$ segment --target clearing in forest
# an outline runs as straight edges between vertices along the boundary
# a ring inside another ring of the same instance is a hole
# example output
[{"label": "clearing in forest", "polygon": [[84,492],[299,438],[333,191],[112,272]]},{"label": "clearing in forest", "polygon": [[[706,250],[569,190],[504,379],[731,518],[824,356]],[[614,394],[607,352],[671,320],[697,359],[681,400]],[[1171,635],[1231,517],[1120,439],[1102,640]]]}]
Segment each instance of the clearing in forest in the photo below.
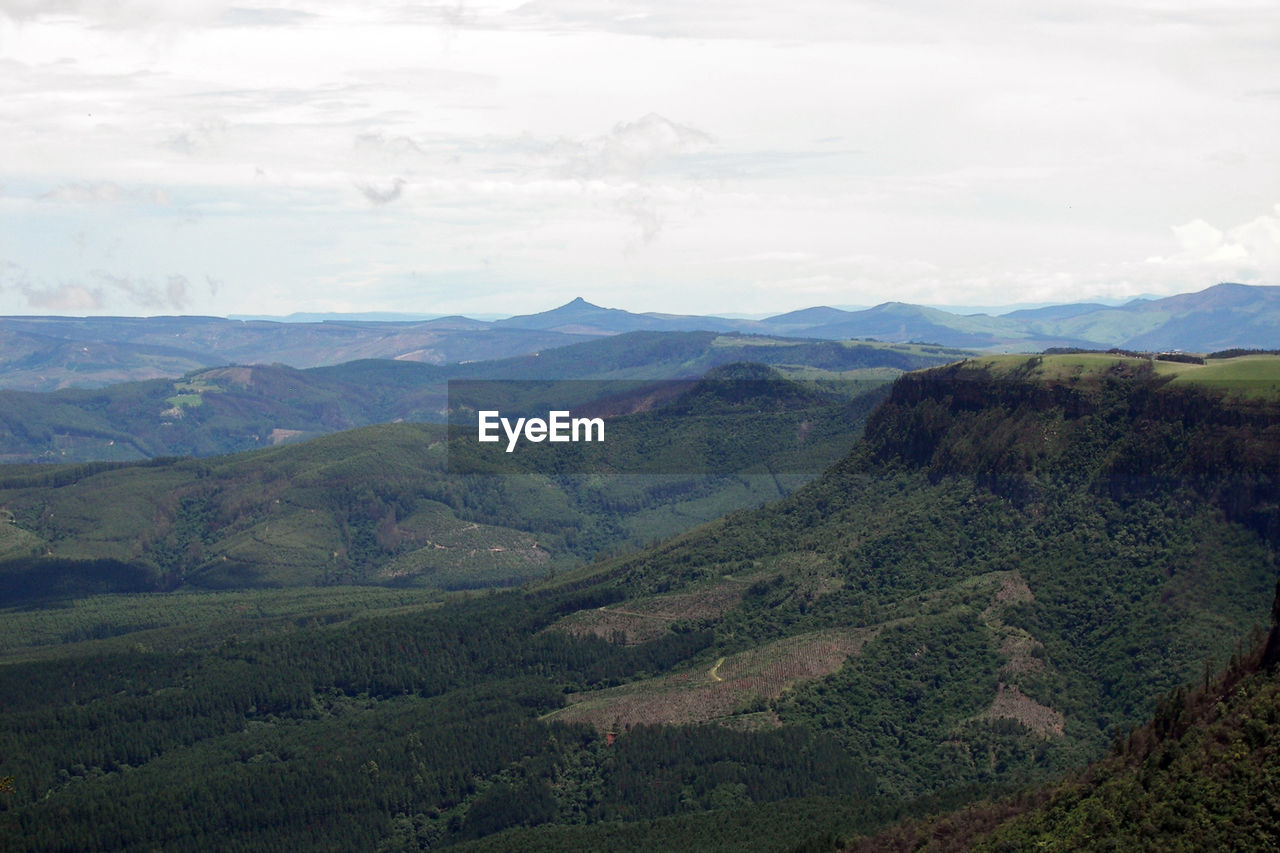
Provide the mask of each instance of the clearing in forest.
[{"label": "clearing in forest", "polygon": [[744,591],[750,585],[746,580],[726,578],[715,585],[694,591],[652,596],[594,609],[578,611],[563,618],[552,628],[577,636],[596,635],[610,640],[620,633],[628,645],[643,643],[661,637],[676,621],[687,620],[693,621],[718,617],[740,602]]},{"label": "clearing in forest", "polygon": [[570,705],[549,715],[564,722],[586,722],[603,731],[617,731],[639,724],[673,724],[724,721],[756,712],[762,703],[774,699],[794,684],[831,674],[878,632],[877,627],[823,630],[778,640],[754,649],[721,658],[715,664],[605,690],[569,696]]}]

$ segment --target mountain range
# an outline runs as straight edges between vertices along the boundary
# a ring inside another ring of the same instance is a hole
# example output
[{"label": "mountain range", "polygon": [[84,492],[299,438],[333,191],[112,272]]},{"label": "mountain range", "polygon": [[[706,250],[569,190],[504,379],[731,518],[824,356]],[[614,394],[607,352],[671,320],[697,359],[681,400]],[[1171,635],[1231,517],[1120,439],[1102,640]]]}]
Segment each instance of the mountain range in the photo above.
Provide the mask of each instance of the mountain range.
[{"label": "mountain range", "polygon": [[275,364],[197,369],[178,379],[153,379],[92,389],[70,388],[45,392],[0,390],[0,462],[126,461],[169,455],[208,456],[268,446],[370,424],[401,421],[445,421],[449,380],[557,380],[558,388],[542,388],[543,397],[559,395],[555,409],[595,387],[569,388],[563,381],[644,382],[697,378],[714,367],[740,361],[768,364],[792,376],[856,384],[886,382],[905,371],[954,361],[972,354],[964,350],[896,344],[799,340],[707,332],[638,332],[589,338],[580,343],[511,358],[446,365],[387,359],[364,359],[338,365],[301,369]]},{"label": "mountain range", "polygon": [[819,305],[758,320],[749,320],[650,313],[640,314],[598,307],[580,298],[551,311],[496,321],[495,327],[533,329],[571,334],[612,334],[640,329],[663,330],[711,329],[834,340],[865,338],[898,342],[910,341],[976,349],[1033,352],[1050,347],[1121,348],[1140,350],[1180,350],[1206,352],[1231,348],[1274,348],[1280,345],[1280,287],[1222,283],[1199,292],[1156,299],[1139,299],[1117,307],[1098,303],[1077,303],[1019,310],[1000,315],[954,313],[937,308],[891,301],[863,310],[848,311]]},{"label": "mountain range", "polygon": [[1201,291],[1156,299],[1141,299],[1119,306],[1077,303],[1019,310],[1000,315],[956,313],[894,300],[856,312],[819,305],[758,320],[711,316],[639,313],[595,305],[579,298],[552,310],[491,321],[452,316],[420,321],[341,320],[318,322],[281,322],[198,317],[109,318],[0,317],[0,387],[24,390],[51,390],[64,387],[94,387],[121,381],[180,376],[195,369],[231,364],[280,363],[299,368],[337,364],[361,358],[382,358],[436,364],[458,363],[528,354],[597,337],[640,331],[711,331],[830,340],[870,338],[890,342],[919,342],[997,352],[1035,352],[1052,347],[1208,352],[1233,348],[1280,349],[1280,287],[1222,283]]}]

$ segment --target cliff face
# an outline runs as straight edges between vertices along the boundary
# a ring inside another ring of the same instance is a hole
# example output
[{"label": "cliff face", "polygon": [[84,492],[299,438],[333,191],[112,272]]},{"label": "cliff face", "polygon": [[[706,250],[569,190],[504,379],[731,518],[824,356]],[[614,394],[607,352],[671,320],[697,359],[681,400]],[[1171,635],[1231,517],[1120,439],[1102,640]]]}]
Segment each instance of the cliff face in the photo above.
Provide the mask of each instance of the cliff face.
[{"label": "cliff face", "polygon": [[[1141,365],[1071,381],[1046,381],[1031,358],[1024,369],[998,374],[966,364],[904,376],[869,422],[866,437],[867,467],[915,472],[935,482],[972,481],[1003,497],[1035,534],[1023,540],[1018,567],[1037,599],[1017,616],[1020,625],[1046,643],[1065,678],[1054,686],[1059,697],[1092,676],[1091,713],[1117,708],[1114,695],[1130,687],[1130,699],[1109,729],[1115,744],[1109,756],[1064,781],[860,839],[847,849],[858,851],[1065,849],[1271,849],[1280,837],[1275,779],[1280,771],[1280,589],[1271,553],[1280,541],[1280,404],[1266,397],[1245,397],[1222,388],[1180,387]],[[1203,543],[1229,529],[1254,543],[1252,613],[1236,621],[1235,652],[1185,656],[1179,687],[1152,676],[1158,662],[1177,654],[1227,609],[1213,595],[1241,584],[1245,552]],[[1051,552],[1062,552],[1095,511],[1101,523],[1083,538],[1096,546],[1086,561],[1049,563]],[[1146,711],[1134,718],[1133,683],[1147,685]],[[1186,545],[1161,552],[1151,544],[1181,537]],[[1050,545],[1038,554],[1025,546],[1037,540]],[[1270,604],[1270,632],[1248,629],[1267,621]],[[1072,652],[1077,670],[1062,665]],[[1090,561],[1106,570],[1089,572]]]},{"label": "cliff face", "polygon": [[1114,733],[1147,719],[1155,697],[1220,662],[1269,604],[1277,575],[1272,551],[1257,533],[1274,538],[1276,462],[1280,457],[1275,404],[1234,399],[1209,389],[1172,386],[1143,359],[1119,360],[1118,368],[1059,379],[1043,375],[1049,357],[1000,372],[970,363],[903,376],[869,420],[864,439],[843,462],[784,501],[733,516],[618,563],[613,576],[628,599],[618,609],[647,614],[665,597],[737,590],[739,604],[699,617],[730,652],[831,629],[866,630],[868,641],[839,670],[794,686],[767,706],[781,723],[818,727],[868,764],[884,791],[897,795],[931,793],[959,784],[1040,780],[1102,754]]},{"label": "cliff face", "polygon": [[1071,382],[1046,381],[1031,374],[1039,359],[1028,359],[1028,369],[999,376],[962,364],[904,376],[895,385],[888,400],[872,415],[866,430],[866,447],[877,462],[927,469],[931,476],[958,475],[974,477],[995,491],[1020,502],[1034,500],[1047,489],[1083,486],[1122,504],[1163,495],[1178,495],[1204,501],[1220,509],[1228,520],[1243,523],[1275,545],[1280,544],[1280,402],[1233,397],[1219,389],[1173,386],[1142,364]]}]

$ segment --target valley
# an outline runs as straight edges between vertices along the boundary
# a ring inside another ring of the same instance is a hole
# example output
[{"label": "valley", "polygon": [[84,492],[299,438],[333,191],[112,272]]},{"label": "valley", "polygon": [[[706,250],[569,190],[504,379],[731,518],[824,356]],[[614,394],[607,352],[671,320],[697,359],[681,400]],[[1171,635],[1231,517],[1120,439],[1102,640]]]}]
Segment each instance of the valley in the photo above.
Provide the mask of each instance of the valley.
[{"label": "valley", "polygon": [[1063,853],[1280,851],[1280,51],[1277,3],[698,3],[577,0],[474,2],[0,0],[0,853]]},{"label": "valley", "polygon": [[[113,837],[112,845],[195,849],[211,840],[357,849],[784,849],[807,843],[830,850],[859,836],[892,849],[895,822],[1058,779],[1105,755],[1118,736],[1164,713],[1156,700],[1219,669],[1270,610],[1276,584],[1278,356],[1255,355],[1163,362],[1145,356],[1071,353],[973,358],[904,375],[871,396],[823,396],[821,388],[730,365],[727,376],[770,376],[779,412],[811,422],[813,473],[735,499],[705,473],[681,485],[555,477],[533,470],[486,476],[445,471],[446,425],[389,423],[228,457],[5,468],[2,489],[6,645],[0,650],[0,773],[14,782],[0,809],[0,834],[15,851]],[[744,441],[732,480],[797,451],[734,423],[735,411],[759,420],[762,403],[708,379],[653,410],[610,417],[633,456],[651,429],[683,442],[679,418],[716,416]],[[1059,831],[1023,822],[1008,838]],[[157,796],[180,821],[155,821]]]}]

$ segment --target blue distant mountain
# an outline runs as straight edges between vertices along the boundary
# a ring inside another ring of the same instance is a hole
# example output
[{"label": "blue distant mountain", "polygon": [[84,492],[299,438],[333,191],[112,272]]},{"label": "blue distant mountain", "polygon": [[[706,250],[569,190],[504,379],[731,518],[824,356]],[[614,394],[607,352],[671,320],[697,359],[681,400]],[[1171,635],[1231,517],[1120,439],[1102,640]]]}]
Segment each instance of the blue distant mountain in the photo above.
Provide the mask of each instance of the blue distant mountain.
[{"label": "blue distant mountain", "polygon": [[759,321],[732,319],[710,316],[665,314],[659,313],[634,313],[619,309],[599,307],[579,297],[566,304],[551,310],[534,314],[516,316],[494,322],[494,327],[546,330],[570,334],[605,335],[636,331],[738,331],[760,328]]},{"label": "blue distant mountain", "polygon": [[1207,352],[1231,348],[1280,349],[1280,287],[1222,283],[1198,292],[1115,305],[1076,303],[1017,310],[1004,314],[962,313],[891,301],[861,311],[817,306],[759,319],[635,312],[599,306],[580,298],[548,311],[491,321],[454,315],[412,320],[413,315],[318,315],[292,315],[289,322],[208,317],[0,317],[0,387],[45,391],[63,387],[91,387],[131,380],[179,376],[194,369],[230,364],[282,364],[303,368],[368,358],[451,364],[524,355],[587,340],[635,331],[737,333],[824,340],[874,339],[887,342],[914,342],[992,351],[1035,352],[1054,346]]},{"label": "blue distant mountain", "polygon": [[996,316],[982,313],[966,314],[901,302],[888,302],[864,310],[852,311],[824,306],[803,309],[757,320],[631,312],[597,306],[580,298],[550,311],[496,321],[496,327],[532,329],[582,335],[603,335],[642,330],[667,331],[727,331],[834,340],[870,338],[890,342],[918,342],[979,349],[1035,352],[1052,346],[1209,351],[1234,347],[1280,348],[1280,287],[1223,283],[1199,292],[1155,299],[1138,299],[1124,304],[1074,303],[1018,310]]}]

